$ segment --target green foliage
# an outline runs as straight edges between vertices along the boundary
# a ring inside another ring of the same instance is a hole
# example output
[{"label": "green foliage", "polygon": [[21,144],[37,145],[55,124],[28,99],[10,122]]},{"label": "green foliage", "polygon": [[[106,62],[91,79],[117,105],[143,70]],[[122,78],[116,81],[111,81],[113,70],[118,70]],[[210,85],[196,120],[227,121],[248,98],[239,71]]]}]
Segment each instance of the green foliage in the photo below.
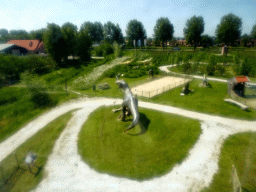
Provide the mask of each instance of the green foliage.
[{"label": "green foliage", "polygon": [[76,48],[77,42],[77,26],[69,22],[67,22],[62,25],[61,31],[66,44],[66,48],[67,56],[72,55],[74,55],[77,51],[77,46]]},{"label": "green foliage", "polygon": [[196,44],[201,41],[201,35],[204,31],[204,24],[205,24],[202,16],[197,16],[199,17],[194,16],[189,19],[188,19],[186,23],[186,27],[183,29],[184,35],[185,38],[187,43],[192,44],[194,44],[196,48],[196,45]]},{"label": "green foliage", "polygon": [[183,74],[184,73],[190,74],[192,69],[191,63],[190,62],[186,62],[182,65],[181,66]]},{"label": "green foliage", "polygon": [[89,21],[86,22],[85,22],[81,25],[81,29],[79,30],[86,31],[92,40],[92,42],[97,42],[99,43],[102,39],[103,41],[103,25],[99,22],[95,22],[93,23]]},{"label": "green foliage", "polygon": [[156,24],[154,28],[154,37],[159,40],[162,41],[163,46],[164,48],[164,43],[168,41],[166,40],[171,40],[173,38],[174,28],[172,24],[170,22],[168,18],[165,18],[161,17],[157,19]]},{"label": "green foliage", "polygon": [[256,24],[254,25],[253,25],[251,33],[251,37],[252,39],[256,39]]},{"label": "green foliage", "polygon": [[256,67],[252,65],[251,61],[247,58],[245,58],[242,62],[240,70],[240,73],[243,75],[249,75],[253,67]]},{"label": "green foliage", "polygon": [[136,42],[136,48],[138,44],[138,40],[141,40],[142,44],[143,47],[144,41],[143,39],[146,39],[146,30],[145,30],[143,25],[142,22],[138,21],[135,19],[131,20],[130,20],[127,27],[126,33],[129,39],[131,40],[135,40]]},{"label": "green foliage", "polygon": [[82,62],[87,61],[89,61],[91,57],[91,53],[92,41],[89,35],[86,31],[87,30],[81,29],[80,30],[79,34],[78,32],[77,45],[77,54]]},{"label": "green foliage", "polygon": [[117,58],[122,56],[122,50],[120,45],[116,42],[114,42],[113,46],[115,57]]},{"label": "green foliage", "polygon": [[129,121],[124,122],[116,120],[119,114],[115,113],[109,113],[112,107],[101,107],[92,113],[81,130],[78,140],[78,151],[84,161],[92,168],[100,172],[141,181],[166,174],[178,163],[180,163],[188,156],[189,150],[196,142],[201,132],[199,121],[171,114],[161,113],[157,111],[140,108],[140,119],[142,127],[137,126],[128,132],[130,135],[124,134],[123,132],[131,122],[128,116]]},{"label": "green foliage", "polygon": [[111,44],[113,44],[114,41],[119,42],[117,43],[122,44],[124,41],[123,35],[121,30],[118,24],[116,24],[116,25],[109,21],[105,24],[104,25],[104,35],[105,39],[104,40]]},{"label": "green foliage", "polygon": [[203,46],[205,48],[209,46],[212,46],[214,42],[212,41],[214,41],[213,38],[208,35],[202,35],[201,38],[201,43]]},{"label": "green foliage", "polygon": [[9,34],[7,29],[1,28],[0,31],[0,36],[8,35]]},{"label": "green foliage", "polygon": [[36,39],[42,41],[43,40],[43,36],[46,31],[46,28],[42,28],[37,30],[32,30],[30,33],[31,40],[32,39]]},{"label": "green foliage", "polygon": [[209,63],[207,65],[206,70],[208,75],[213,76],[216,70],[217,64],[216,57],[214,55],[210,55],[209,59]]},{"label": "green foliage", "polygon": [[97,56],[102,56],[106,57],[106,56],[111,54],[115,52],[114,51],[113,46],[108,43],[105,43],[101,45],[94,48],[95,54]]},{"label": "green foliage", "polygon": [[234,43],[234,41],[240,38],[242,27],[242,19],[232,13],[222,16],[220,24],[218,25],[217,26],[216,32],[217,40],[219,43],[223,43],[224,42],[226,44],[230,43],[232,46]]},{"label": "green foliage", "polygon": [[21,75],[21,79],[23,84],[28,88],[31,99],[31,100],[35,105],[35,107],[45,107],[53,105],[52,101],[46,91],[46,86],[45,82],[36,75],[31,74],[27,71],[22,74]]},{"label": "green foliage", "polygon": [[60,26],[57,25],[53,23],[48,23],[46,32],[44,33],[43,40],[47,52],[59,66],[60,64],[61,66],[61,59],[63,58],[67,58],[68,54],[66,49],[67,45],[65,40],[62,34]]}]

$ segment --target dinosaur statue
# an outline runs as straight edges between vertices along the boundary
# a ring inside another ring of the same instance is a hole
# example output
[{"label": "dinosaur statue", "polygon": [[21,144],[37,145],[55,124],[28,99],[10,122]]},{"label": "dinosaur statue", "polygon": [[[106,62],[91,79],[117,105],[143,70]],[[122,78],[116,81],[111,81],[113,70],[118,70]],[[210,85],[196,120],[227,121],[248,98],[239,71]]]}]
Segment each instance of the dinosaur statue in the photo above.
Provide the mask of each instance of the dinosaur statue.
[{"label": "dinosaur statue", "polygon": [[139,122],[138,102],[137,98],[134,97],[127,83],[123,80],[117,80],[116,83],[119,87],[120,88],[122,88],[124,92],[124,99],[122,105],[123,115],[123,119],[121,120],[125,120],[126,110],[128,110],[128,114],[131,113],[133,117],[133,120],[131,124],[124,132],[125,133],[126,131],[131,129],[136,126]]}]

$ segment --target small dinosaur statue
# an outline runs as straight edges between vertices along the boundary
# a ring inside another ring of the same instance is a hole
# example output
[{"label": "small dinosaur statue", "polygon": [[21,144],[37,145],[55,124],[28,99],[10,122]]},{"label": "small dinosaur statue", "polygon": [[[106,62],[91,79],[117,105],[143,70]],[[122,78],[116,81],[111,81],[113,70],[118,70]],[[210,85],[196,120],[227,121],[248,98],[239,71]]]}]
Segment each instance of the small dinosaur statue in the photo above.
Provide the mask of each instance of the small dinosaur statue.
[{"label": "small dinosaur statue", "polygon": [[125,119],[125,112],[127,107],[130,111],[133,117],[133,121],[129,127],[123,132],[125,132],[130,129],[131,129],[136,126],[139,122],[138,102],[137,98],[134,97],[127,83],[123,80],[117,80],[116,83],[119,87],[120,88],[122,88],[124,92],[124,97],[122,105],[123,111],[123,116]]}]

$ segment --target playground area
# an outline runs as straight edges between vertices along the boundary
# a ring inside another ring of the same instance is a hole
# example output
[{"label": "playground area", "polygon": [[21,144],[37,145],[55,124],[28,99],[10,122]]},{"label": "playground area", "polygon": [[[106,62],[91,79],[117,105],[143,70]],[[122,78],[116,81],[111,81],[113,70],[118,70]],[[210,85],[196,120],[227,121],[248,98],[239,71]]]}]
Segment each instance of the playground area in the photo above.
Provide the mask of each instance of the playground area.
[{"label": "playground area", "polygon": [[131,90],[134,95],[150,98],[163,93],[172,89],[183,85],[190,81],[191,81],[191,79],[178,77],[167,76],[156,80],[151,81],[147,83],[142,84],[132,88]]}]

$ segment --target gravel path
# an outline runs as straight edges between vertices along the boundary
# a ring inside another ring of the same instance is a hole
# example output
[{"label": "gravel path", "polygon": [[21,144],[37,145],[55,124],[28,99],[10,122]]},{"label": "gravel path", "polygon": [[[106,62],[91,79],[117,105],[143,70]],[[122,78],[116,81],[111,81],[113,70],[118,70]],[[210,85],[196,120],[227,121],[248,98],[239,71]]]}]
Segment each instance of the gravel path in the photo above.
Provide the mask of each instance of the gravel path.
[{"label": "gravel path", "polygon": [[92,98],[92,99],[85,98],[64,104],[37,118],[8,139],[0,144],[0,162],[21,144],[43,127],[59,116],[73,109],[80,109],[72,114],[73,116],[55,144],[53,151],[50,156],[45,167],[46,175],[35,191],[188,191],[191,189],[198,191],[202,188],[208,186],[218,169],[218,159],[223,141],[230,135],[240,132],[252,131],[256,131],[256,123],[251,121],[236,120],[209,115],[181,109],[173,107],[143,102],[139,102],[139,106],[142,107],[180,115],[200,120],[201,122],[202,133],[194,147],[190,150],[189,155],[180,165],[176,165],[171,172],[161,177],[147,181],[139,182],[127,179],[114,177],[96,172],[83,162],[77,152],[77,138],[82,125],[86,120],[90,113],[100,106],[105,105],[113,105],[113,103],[119,104],[123,101],[119,99]]},{"label": "gravel path", "polygon": [[[201,124],[202,132],[197,142],[189,152],[188,157],[180,164],[175,166],[172,171],[165,175],[148,181],[139,182],[132,180],[110,176],[106,174],[99,173],[90,168],[87,164],[83,162],[77,151],[77,141],[79,132],[83,124],[87,119],[89,114],[100,106],[105,105],[121,104],[122,99],[92,98],[82,98],[77,100],[69,102],[55,108],[35,119],[12,136],[0,144],[0,162],[10,154],[18,147],[37,132],[58,117],[74,109],[78,109],[73,116],[56,142],[53,150],[48,159],[45,169],[46,173],[43,180],[38,186],[35,191],[176,191],[197,191],[209,185],[218,169],[218,160],[220,153],[221,147],[225,139],[230,135],[241,132],[256,131],[256,121],[251,121],[237,120],[204,114],[173,107],[139,101],[139,107],[157,110],[168,113],[176,114],[200,120]],[[103,67],[95,71],[94,75],[102,73],[109,68]],[[168,70],[167,66],[163,66],[161,70]],[[111,63],[112,67],[118,64],[118,63]],[[84,79],[90,80],[90,75]],[[119,63],[126,58],[122,58]]]},{"label": "gravel path", "polygon": [[80,77],[77,79],[73,81],[74,85],[82,84],[83,86],[85,85],[89,85],[96,81],[103,73],[109,69],[121,64],[121,63],[129,57],[122,57],[114,60],[108,65],[102,65],[95,68],[93,70],[90,74],[83,76],[85,77]]}]

